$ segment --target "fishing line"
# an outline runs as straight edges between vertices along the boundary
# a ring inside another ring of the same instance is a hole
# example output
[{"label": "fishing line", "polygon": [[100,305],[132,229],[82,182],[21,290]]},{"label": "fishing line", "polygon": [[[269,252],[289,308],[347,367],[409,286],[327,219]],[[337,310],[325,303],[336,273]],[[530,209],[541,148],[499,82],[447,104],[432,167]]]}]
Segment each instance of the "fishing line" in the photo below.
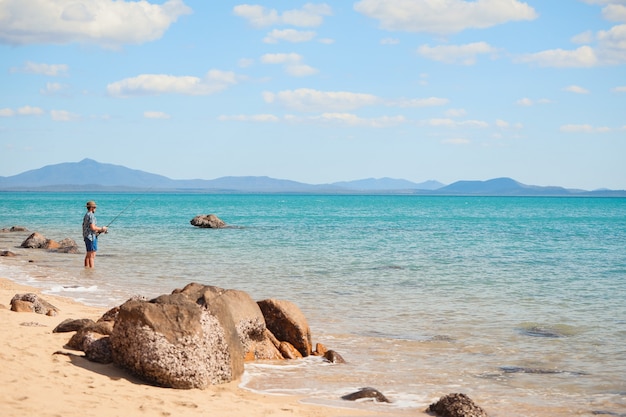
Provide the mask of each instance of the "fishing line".
[{"label": "fishing line", "polygon": [[121,211],[105,226],[107,228],[118,218],[130,207],[140,198],[142,197],[142,194],[140,194],[134,199]]}]

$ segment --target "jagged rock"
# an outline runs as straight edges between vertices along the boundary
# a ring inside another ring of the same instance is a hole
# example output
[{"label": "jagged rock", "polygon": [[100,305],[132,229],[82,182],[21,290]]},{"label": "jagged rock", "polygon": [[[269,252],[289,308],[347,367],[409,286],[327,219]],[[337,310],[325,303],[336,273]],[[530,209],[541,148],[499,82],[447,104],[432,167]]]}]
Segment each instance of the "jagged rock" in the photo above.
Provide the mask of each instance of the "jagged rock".
[{"label": "jagged rock", "polygon": [[44,236],[37,232],[34,232],[27,238],[22,242],[21,247],[24,248],[39,249],[47,247],[48,241]]},{"label": "jagged rock", "polygon": [[267,327],[278,340],[288,342],[296,348],[303,357],[309,356],[312,351],[311,332],[306,318],[299,308],[294,304],[288,301],[282,300],[268,299],[257,302],[263,314]]},{"label": "jagged rock", "polygon": [[106,364],[113,362],[112,355],[112,351],[111,346],[110,337],[102,337],[91,342],[86,345],[84,350],[86,358],[91,361]]},{"label": "jagged rock", "polygon": [[194,217],[190,222],[193,226],[203,228],[222,228],[226,227],[226,223],[213,214],[206,215],[199,215]]},{"label": "jagged rock", "polygon": [[75,254],[79,253],[79,249],[76,243],[73,239],[69,238],[65,238],[58,242],[58,247],[54,248],[50,248],[50,247],[47,249],[53,249],[57,252],[62,253]]},{"label": "jagged rock", "polygon": [[302,354],[290,343],[285,341],[281,341],[279,345],[278,349],[284,359],[302,359]]},{"label": "jagged rock", "polygon": [[376,389],[369,387],[365,387],[367,388],[362,388],[358,391],[350,394],[345,395],[340,398],[350,401],[354,401],[362,399],[370,399],[377,402],[381,402],[390,403],[390,402],[386,396]]},{"label": "jagged rock", "polygon": [[426,411],[426,412],[433,413],[441,417],[487,417],[486,412],[472,401],[467,395],[460,393],[454,393],[441,397],[437,402],[430,405]]},{"label": "jagged rock", "polygon": [[316,345],[315,349],[312,353],[313,355],[318,356],[324,356],[328,350],[326,346],[321,343],[316,343]]},{"label": "jagged rock", "polygon": [[340,354],[333,350],[329,350],[325,352],[323,356],[325,360],[331,363],[345,363],[344,359]]},{"label": "jagged rock", "polygon": [[13,226],[10,228],[6,228],[0,229],[0,232],[4,233],[13,232],[28,232],[28,229],[22,226]]},{"label": "jagged rock", "polygon": [[76,331],[80,330],[90,325],[96,324],[93,320],[89,319],[66,319],[58,325],[53,329],[53,333],[60,333]]},{"label": "jagged rock", "polygon": [[165,387],[180,388],[205,388],[209,385],[230,382],[240,378],[243,373],[244,349],[237,331],[231,310],[223,296],[226,290],[220,288],[191,284],[184,289],[149,301],[131,300],[123,304],[120,308],[111,337],[112,356],[115,363],[133,372],[143,379]]},{"label": "jagged rock", "polygon": [[84,352],[90,344],[99,339],[106,336],[103,334],[89,330],[88,328],[83,328],[75,333],[70,339],[66,345],[66,347],[71,349],[83,351]]},{"label": "jagged rock", "polygon": [[50,316],[56,316],[60,310],[48,302],[40,298],[35,293],[28,293],[26,294],[16,294],[11,301],[11,310],[17,312],[33,312]]}]

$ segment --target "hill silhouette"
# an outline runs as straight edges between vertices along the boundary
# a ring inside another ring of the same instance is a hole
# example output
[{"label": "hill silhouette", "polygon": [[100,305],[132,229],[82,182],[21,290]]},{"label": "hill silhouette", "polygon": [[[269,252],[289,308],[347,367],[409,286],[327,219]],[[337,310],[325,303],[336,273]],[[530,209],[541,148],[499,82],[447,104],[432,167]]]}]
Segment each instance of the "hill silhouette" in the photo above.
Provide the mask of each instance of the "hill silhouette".
[{"label": "hill silhouette", "polygon": [[626,197],[626,190],[598,190],[594,191],[574,190],[556,186],[547,187],[522,184],[510,178],[499,178],[483,181],[471,181],[463,180],[447,185],[434,180],[418,183],[402,179],[384,178],[371,178],[352,181],[345,181],[328,184],[309,184],[283,179],[276,179],[265,176],[228,176],[210,180],[198,179],[175,180],[164,176],[133,169],[118,165],[103,163],[90,159],[84,159],[78,162],[69,162],[46,166],[9,177],[0,177],[0,191],[137,191],[238,193],[275,193],[382,194],[434,195],[535,196],[613,196]]}]

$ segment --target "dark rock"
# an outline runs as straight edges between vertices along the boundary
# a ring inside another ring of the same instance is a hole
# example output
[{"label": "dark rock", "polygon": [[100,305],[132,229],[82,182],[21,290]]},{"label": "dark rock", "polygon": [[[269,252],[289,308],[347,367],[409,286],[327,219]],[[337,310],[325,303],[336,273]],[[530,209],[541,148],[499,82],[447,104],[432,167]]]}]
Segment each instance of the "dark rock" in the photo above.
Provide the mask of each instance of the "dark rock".
[{"label": "dark rock", "polygon": [[29,293],[25,294],[16,294],[11,301],[11,311],[23,312],[28,311],[51,316],[56,316],[60,310],[48,302],[40,298],[35,293]]},{"label": "dark rock", "polygon": [[66,319],[58,325],[53,329],[53,333],[60,333],[76,331],[80,330],[85,327],[96,324],[93,320],[89,319]]},{"label": "dark rock", "polygon": [[213,214],[206,215],[199,215],[193,218],[190,222],[193,226],[204,228],[222,228],[226,227],[226,223]]},{"label": "dark rock", "polygon": [[28,232],[28,229],[22,226],[13,226],[10,228],[6,228],[0,229],[0,232],[4,233],[13,232]]},{"label": "dark rock", "polygon": [[358,391],[350,394],[345,395],[340,398],[350,401],[354,401],[362,399],[370,399],[377,402],[391,403],[386,396],[376,389],[369,387],[365,387],[367,388],[362,388]]},{"label": "dark rock", "polygon": [[520,329],[520,332],[525,335],[534,337],[555,338],[561,338],[567,336],[559,331],[548,327],[534,326],[529,327]]},{"label": "dark rock", "polygon": [[243,373],[243,347],[237,331],[231,310],[223,296],[225,290],[215,287],[191,284],[182,290],[178,290],[169,295],[163,295],[151,301],[129,300],[120,307],[111,338],[112,357],[115,363],[133,372],[143,379],[161,386],[186,389],[193,388],[205,388],[209,385],[230,382],[240,378]]},{"label": "dark rock", "polygon": [[79,249],[76,243],[73,239],[69,238],[66,238],[58,242],[58,247],[54,248],[48,248],[50,249],[54,249],[55,251],[60,253],[77,254],[79,253]]},{"label": "dark rock", "polygon": [[345,363],[344,359],[340,354],[333,350],[328,350],[323,355],[324,359],[331,363]]},{"label": "dark rock", "polygon": [[454,393],[441,397],[437,402],[430,405],[426,411],[441,417],[487,417],[486,412],[472,401],[467,395],[460,393]]},{"label": "dark rock", "polygon": [[48,240],[44,236],[37,232],[34,232],[22,242],[21,247],[26,248],[36,249],[47,248]]},{"label": "dark rock", "polygon": [[306,318],[299,308],[294,304],[288,301],[283,300],[267,299],[268,300],[259,301],[258,304],[263,314],[267,327],[278,340],[288,342],[296,348],[304,358],[309,356],[312,351],[311,332]]},{"label": "dark rock", "polygon": [[99,363],[108,364],[113,362],[112,355],[111,345],[110,341],[110,337],[102,337],[91,342],[86,345],[84,350],[86,358],[91,361]]},{"label": "dark rock", "polygon": [[8,257],[12,257],[16,256],[16,254],[8,250],[4,250],[0,251],[0,256]]}]

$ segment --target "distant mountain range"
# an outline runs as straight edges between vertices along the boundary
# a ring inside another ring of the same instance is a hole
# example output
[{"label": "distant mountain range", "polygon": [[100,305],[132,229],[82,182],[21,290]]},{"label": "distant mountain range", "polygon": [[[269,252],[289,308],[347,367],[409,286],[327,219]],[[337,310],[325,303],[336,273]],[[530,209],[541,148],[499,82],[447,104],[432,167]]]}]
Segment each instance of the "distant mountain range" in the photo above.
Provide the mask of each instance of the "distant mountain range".
[{"label": "distant mountain range", "polygon": [[421,195],[472,195],[495,196],[575,196],[626,197],[626,190],[596,190],[592,191],[569,189],[556,186],[545,187],[522,184],[510,178],[500,178],[483,181],[459,181],[448,185],[432,180],[421,183],[414,183],[403,179],[375,178],[315,185],[261,176],[223,177],[211,180],[196,179],[184,180],[174,180],[167,177],[117,165],[102,163],[89,159],[85,159],[79,162],[51,165],[12,176],[0,178],[0,191],[122,191],[233,193],[311,193],[334,194],[398,194]]}]

